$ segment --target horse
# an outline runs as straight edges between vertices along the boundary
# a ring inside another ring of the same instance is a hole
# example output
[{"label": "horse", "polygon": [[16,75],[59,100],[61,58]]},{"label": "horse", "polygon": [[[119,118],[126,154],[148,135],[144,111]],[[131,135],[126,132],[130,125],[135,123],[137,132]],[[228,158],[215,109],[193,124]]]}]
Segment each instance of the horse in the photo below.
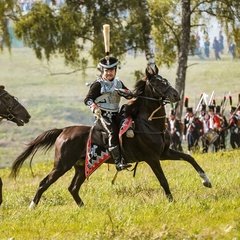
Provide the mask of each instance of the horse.
[{"label": "horse", "polygon": [[[29,120],[31,117],[27,110],[20,104],[16,98],[8,93],[3,85],[0,85],[0,120],[1,122],[4,118],[5,119],[13,122],[19,126],[23,126],[24,124],[29,122]],[[2,202],[2,180],[0,177],[0,206]]]},{"label": "horse", "polygon": [[[134,123],[134,138],[128,138],[124,133],[121,140],[122,146],[122,154],[128,163],[136,163],[145,161],[151,168],[165,192],[167,198],[170,202],[174,201],[166,178],[160,164],[160,160],[184,160],[190,163],[195,169],[203,180],[203,186],[211,188],[211,183],[203,169],[198,164],[192,156],[173,150],[169,148],[170,141],[170,137],[165,128],[165,104],[172,102],[176,102],[180,100],[179,94],[171,85],[168,80],[158,75],[158,69],[156,65],[154,68],[146,67],[146,76],[136,83],[134,91],[135,98],[130,104],[126,104],[125,117],[132,116]],[[98,146],[105,148],[101,130],[97,130],[97,126],[78,125],[76,126],[70,126],[60,129],[58,128],[45,131],[35,139],[29,142],[25,149],[13,162],[11,170],[10,177],[16,178],[25,160],[30,156],[32,161],[35,153],[40,149],[47,151],[55,144],[55,156],[53,170],[40,182],[36,193],[30,204],[29,208],[35,208],[39,202],[42,195],[48,188],[70,169],[74,167],[75,173],[68,189],[76,203],[80,207],[84,205],[79,193],[80,189],[86,178],[86,169],[88,166],[85,161],[88,154],[87,152],[89,136],[92,135],[91,139],[95,147]],[[111,164],[115,164],[110,155],[104,163]]]},{"label": "horse", "polygon": [[4,86],[0,85],[0,121],[2,121],[4,119],[13,122],[18,126],[22,126],[26,123],[28,123],[31,117],[27,110],[18,102],[17,98],[11,95],[6,91]]}]

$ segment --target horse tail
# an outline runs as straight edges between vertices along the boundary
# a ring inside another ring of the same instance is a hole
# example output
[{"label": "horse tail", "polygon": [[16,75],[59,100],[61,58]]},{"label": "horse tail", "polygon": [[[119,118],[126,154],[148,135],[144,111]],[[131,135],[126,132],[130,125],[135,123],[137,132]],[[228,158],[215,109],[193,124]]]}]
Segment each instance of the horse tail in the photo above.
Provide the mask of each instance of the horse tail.
[{"label": "horse tail", "polygon": [[41,149],[45,151],[45,153],[49,150],[50,150],[56,141],[57,137],[62,133],[63,129],[53,129],[44,132],[37,137],[36,139],[28,143],[26,148],[16,159],[13,163],[12,165],[12,169],[10,175],[10,177],[16,178],[19,172],[19,171],[23,164],[26,159],[31,155],[32,155],[30,162],[30,166],[34,156],[39,149]]}]

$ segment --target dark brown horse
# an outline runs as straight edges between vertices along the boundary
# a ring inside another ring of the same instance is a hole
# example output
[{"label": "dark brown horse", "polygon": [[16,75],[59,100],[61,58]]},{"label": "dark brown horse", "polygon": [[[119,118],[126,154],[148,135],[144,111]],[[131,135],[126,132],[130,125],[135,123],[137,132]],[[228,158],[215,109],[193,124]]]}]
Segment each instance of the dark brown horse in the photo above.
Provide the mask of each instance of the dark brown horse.
[{"label": "dark brown horse", "polygon": [[2,121],[4,119],[11,121],[15,123],[19,126],[23,126],[26,123],[28,123],[31,117],[28,112],[18,101],[15,97],[11,95],[6,91],[4,86],[0,85],[0,121]]},{"label": "dark brown horse", "polygon": [[[29,122],[30,117],[31,117],[28,112],[18,101],[15,97],[11,95],[6,91],[4,86],[0,85],[0,121],[2,121],[4,119],[11,121],[15,123],[19,126],[23,126],[24,124]],[[0,206],[2,202],[2,181],[0,177]]]},{"label": "dark brown horse", "polygon": [[[203,170],[191,156],[186,154],[169,149],[169,136],[165,130],[165,104],[170,101],[175,102],[180,100],[179,95],[167,80],[158,75],[158,70],[156,66],[155,69],[149,68],[146,69],[146,78],[137,82],[135,89],[136,98],[134,102],[126,107],[126,115],[130,114],[134,117],[135,133],[134,138],[127,138],[124,134],[122,138],[122,149],[124,157],[129,163],[145,161],[152,169],[164,190],[169,201],[174,201],[166,178],[161,167],[159,160],[167,159],[172,160],[184,160],[190,163],[195,169],[203,180],[204,186],[211,187],[211,183]],[[75,168],[75,174],[68,189],[78,206],[82,206],[84,204],[79,195],[80,188],[86,178],[85,171],[86,146],[91,127],[82,125],[80,126],[72,126],[61,129],[53,129],[45,132],[29,143],[27,148],[19,155],[12,165],[11,176],[16,177],[24,161],[30,156],[34,156],[38,149],[42,149],[49,150],[55,143],[55,157],[54,166],[51,172],[40,182],[39,187],[30,205],[30,209],[34,207],[38,204],[43,193],[60,177],[73,167]],[[104,143],[98,130],[93,131],[92,141],[94,145],[104,147]],[[110,158],[104,163],[114,164],[113,160]]]}]

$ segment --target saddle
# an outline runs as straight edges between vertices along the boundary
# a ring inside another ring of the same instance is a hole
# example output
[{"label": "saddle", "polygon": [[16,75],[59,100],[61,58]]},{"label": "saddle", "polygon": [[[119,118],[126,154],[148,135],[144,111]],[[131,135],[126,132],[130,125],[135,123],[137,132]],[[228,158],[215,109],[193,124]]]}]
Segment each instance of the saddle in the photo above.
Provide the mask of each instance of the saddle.
[{"label": "saddle", "polygon": [[[90,130],[89,136],[87,142],[86,150],[85,167],[85,175],[87,179],[88,179],[91,174],[99,167],[111,157],[111,156],[108,150],[107,135],[106,133],[101,130],[96,126],[92,126]],[[130,128],[131,130],[132,123],[132,119],[133,118],[129,117],[124,119],[123,120],[120,125],[119,136],[119,141],[121,147],[122,145],[122,137],[129,129]]]}]

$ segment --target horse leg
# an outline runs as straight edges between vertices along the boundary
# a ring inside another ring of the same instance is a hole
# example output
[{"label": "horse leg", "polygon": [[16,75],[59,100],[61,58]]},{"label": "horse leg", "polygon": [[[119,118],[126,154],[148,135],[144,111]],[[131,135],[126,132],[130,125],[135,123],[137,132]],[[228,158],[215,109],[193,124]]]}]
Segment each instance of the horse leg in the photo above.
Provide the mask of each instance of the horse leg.
[{"label": "horse leg", "polygon": [[76,165],[74,166],[75,170],[75,174],[68,189],[70,193],[79,207],[85,206],[82,200],[79,195],[79,191],[81,186],[85,180],[86,179],[85,174],[85,167],[83,166],[78,166]]},{"label": "horse leg", "polygon": [[165,176],[159,161],[153,161],[153,160],[146,163],[151,167],[151,168],[155,174],[155,175],[160,183],[160,184],[164,190],[168,200],[170,201],[168,202],[172,202],[173,201],[173,197],[170,191],[168,182]]},{"label": "horse leg", "polygon": [[36,193],[29,207],[31,209],[36,207],[39,202],[42,195],[54,182],[58,180],[58,178],[65,174],[69,169],[67,168],[60,168],[54,167],[52,170],[40,183]]},{"label": "horse leg", "polygon": [[183,152],[176,151],[172,149],[168,149],[168,151],[161,156],[161,160],[183,160],[191,164],[195,169],[198,173],[201,178],[203,179],[202,182],[204,186],[210,188],[212,187],[211,183],[209,179],[204,171],[192,156],[188,154],[183,153]]}]

